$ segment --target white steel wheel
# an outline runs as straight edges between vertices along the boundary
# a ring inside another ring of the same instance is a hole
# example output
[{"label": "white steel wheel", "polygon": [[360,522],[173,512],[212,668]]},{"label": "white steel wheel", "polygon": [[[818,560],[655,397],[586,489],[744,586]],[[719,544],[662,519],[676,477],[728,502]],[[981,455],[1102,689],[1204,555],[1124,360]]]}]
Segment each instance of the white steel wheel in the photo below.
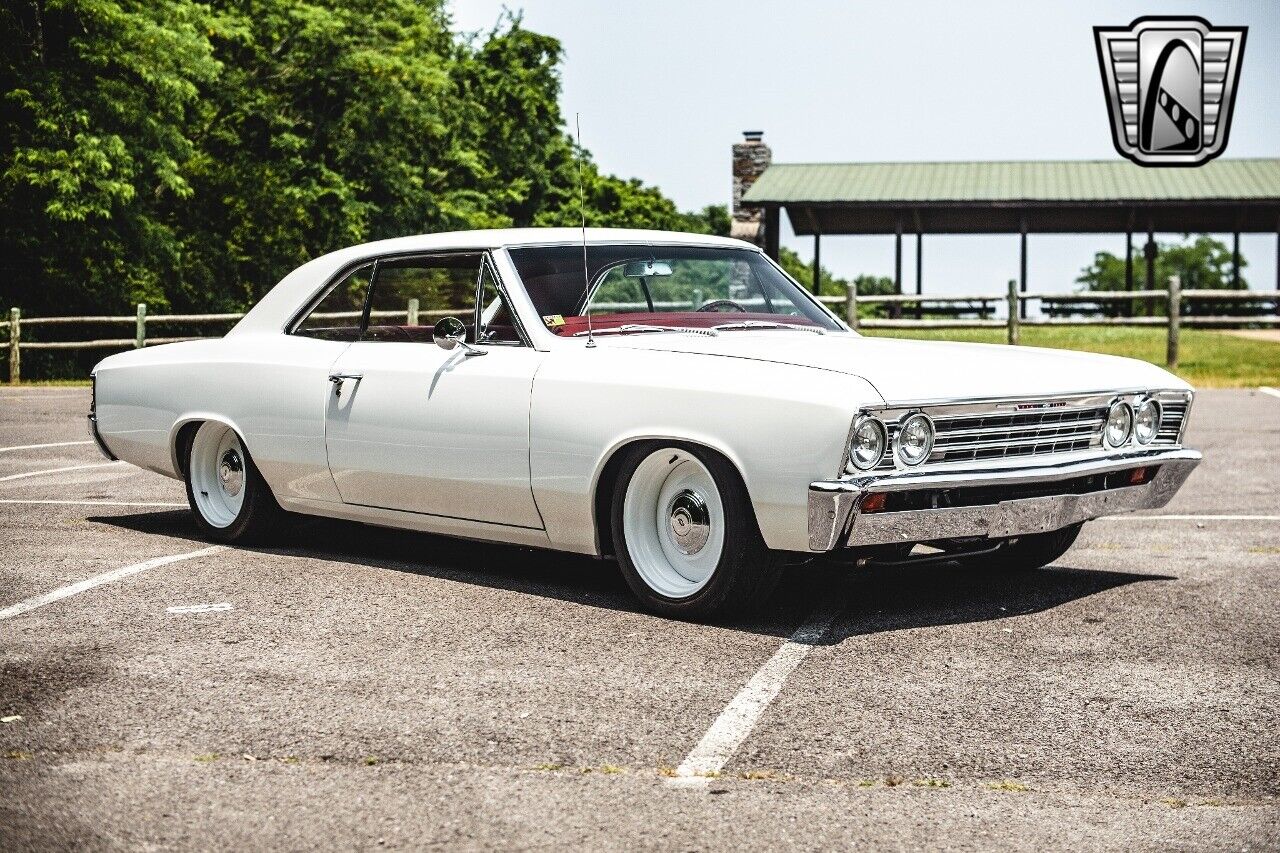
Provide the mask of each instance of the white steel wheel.
[{"label": "white steel wheel", "polygon": [[192,442],[189,463],[190,494],[194,507],[206,523],[215,528],[228,528],[241,516],[248,487],[247,455],[236,432],[221,423],[206,422],[198,430]]},{"label": "white steel wheel", "polygon": [[710,582],[721,560],[725,539],[725,511],[720,493],[713,475],[698,458],[683,449],[666,448],[651,453],[638,464],[626,489],[622,509],[622,525],[627,551],[637,574],[654,593],[669,599],[683,599],[697,594]]}]

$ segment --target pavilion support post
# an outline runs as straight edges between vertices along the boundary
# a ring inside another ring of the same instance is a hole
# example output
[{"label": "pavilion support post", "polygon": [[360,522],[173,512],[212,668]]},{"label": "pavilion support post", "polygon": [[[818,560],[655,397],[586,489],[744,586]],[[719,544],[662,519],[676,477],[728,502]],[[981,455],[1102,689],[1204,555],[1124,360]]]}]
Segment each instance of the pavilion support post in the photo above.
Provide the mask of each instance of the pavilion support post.
[{"label": "pavilion support post", "polygon": [[1147,241],[1144,249],[1144,253],[1146,264],[1145,289],[1150,290],[1155,289],[1155,272],[1156,248],[1154,238],[1153,224],[1149,220],[1147,231]]},{"label": "pavilion support post", "polygon": [[1011,279],[1008,283],[1008,306],[1007,337],[1009,345],[1018,345],[1020,341],[1020,333],[1019,306],[1020,302],[1018,282]]},{"label": "pavilion support post", "polygon": [[[896,228],[895,237],[895,258],[894,277],[895,293],[901,296],[902,290],[902,235],[903,231],[901,222],[899,222]],[[1278,240],[1280,240],[1280,233],[1278,233]]]},{"label": "pavilion support post", "polygon": [[[922,284],[923,242],[923,235],[921,231],[917,231],[916,252],[916,295],[921,298],[923,293]],[[916,319],[923,319],[923,305],[922,301],[917,301],[915,312]]]},{"label": "pavilion support post", "polygon": [[765,253],[775,262],[779,260],[780,250],[780,208],[775,205],[770,205],[765,208]]},{"label": "pavilion support post", "polygon": [[[1132,292],[1134,288],[1134,280],[1132,242],[1133,236],[1131,228],[1126,233],[1125,262],[1125,288],[1127,292]],[[1125,311],[1128,316],[1132,316],[1133,312],[1132,302],[1125,303]]]},{"label": "pavilion support post", "polygon": [[812,275],[812,293],[815,295],[821,295],[821,274],[820,251],[820,234],[815,231],[814,238],[814,251]]},{"label": "pavilion support post", "polygon": [[[1239,231],[1233,232],[1232,256],[1231,287],[1235,289],[1239,288],[1240,274],[1240,235]],[[1190,286],[1195,287],[1194,281]]]},{"label": "pavilion support post", "polygon": [[[1020,224],[1020,266],[1019,291],[1025,296],[1028,286],[1027,275],[1027,222],[1024,216]],[[1019,309],[1019,317],[1026,320],[1027,300],[1020,300]]]}]

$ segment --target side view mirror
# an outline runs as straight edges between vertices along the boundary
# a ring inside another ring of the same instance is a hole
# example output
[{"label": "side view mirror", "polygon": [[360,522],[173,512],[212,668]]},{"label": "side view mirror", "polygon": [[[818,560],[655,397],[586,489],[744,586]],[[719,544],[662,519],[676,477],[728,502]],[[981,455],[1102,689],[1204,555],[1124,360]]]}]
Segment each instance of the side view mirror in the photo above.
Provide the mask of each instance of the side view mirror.
[{"label": "side view mirror", "polygon": [[465,357],[482,356],[488,354],[484,351],[476,349],[465,342],[466,332],[464,324],[458,318],[450,316],[443,318],[436,322],[433,329],[433,340],[436,345],[447,351],[451,351],[457,348],[463,348]]},{"label": "side view mirror", "polygon": [[433,331],[433,340],[436,345],[447,351],[453,350],[460,344],[465,344],[466,329],[463,323],[455,317],[449,316],[441,319],[435,323]]}]

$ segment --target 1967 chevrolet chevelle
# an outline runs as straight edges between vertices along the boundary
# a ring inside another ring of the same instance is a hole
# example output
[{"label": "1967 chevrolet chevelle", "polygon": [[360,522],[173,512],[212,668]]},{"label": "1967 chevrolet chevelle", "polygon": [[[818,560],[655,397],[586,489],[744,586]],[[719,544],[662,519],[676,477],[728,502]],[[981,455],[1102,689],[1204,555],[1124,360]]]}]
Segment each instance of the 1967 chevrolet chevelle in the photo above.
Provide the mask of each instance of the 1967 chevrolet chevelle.
[{"label": "1967 chevrolet chevelle", "polygon": [[109,356],[96,367],[90,430],[104,454],[184,481],[197,525],[215,542],[249,542],[273,531],[288,512],[616,558],[631,589],[647,607],[666,615],[706,617],[751,605],[769,594],[785,565],[820,556],[886,563],[944,559],[975,567],[1036,568],[1060,558],[1089,518],[1166,505],[1201,458],[1181,445],[1193,391],[1158,367],[1134,360],[1040,349],[867,338],[854,333],[754,246],[734,240],[658,231],[538,229],[413,236],[352,247],[315,259],[286,276],[224,338],[161,346]]}]

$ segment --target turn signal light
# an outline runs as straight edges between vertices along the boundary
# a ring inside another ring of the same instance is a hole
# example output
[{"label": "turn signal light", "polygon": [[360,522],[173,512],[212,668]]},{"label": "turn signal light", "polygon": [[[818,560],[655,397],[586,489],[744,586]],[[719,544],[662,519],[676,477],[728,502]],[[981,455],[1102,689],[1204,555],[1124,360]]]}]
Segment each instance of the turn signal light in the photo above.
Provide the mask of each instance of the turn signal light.
[{"label": "turn signal light", "polygon": [[1129,485],[1140,485],[1148,482],[1151,478],[1153,468],[1149,467],[1134,468],[1130,473],[1129,480]]},{"label": "turn signal light", "polygon": [[873,493],[866,496],[859,507],[862,512],[867,513],[883,511],[885,507],[887,497],[887,493]]}]

